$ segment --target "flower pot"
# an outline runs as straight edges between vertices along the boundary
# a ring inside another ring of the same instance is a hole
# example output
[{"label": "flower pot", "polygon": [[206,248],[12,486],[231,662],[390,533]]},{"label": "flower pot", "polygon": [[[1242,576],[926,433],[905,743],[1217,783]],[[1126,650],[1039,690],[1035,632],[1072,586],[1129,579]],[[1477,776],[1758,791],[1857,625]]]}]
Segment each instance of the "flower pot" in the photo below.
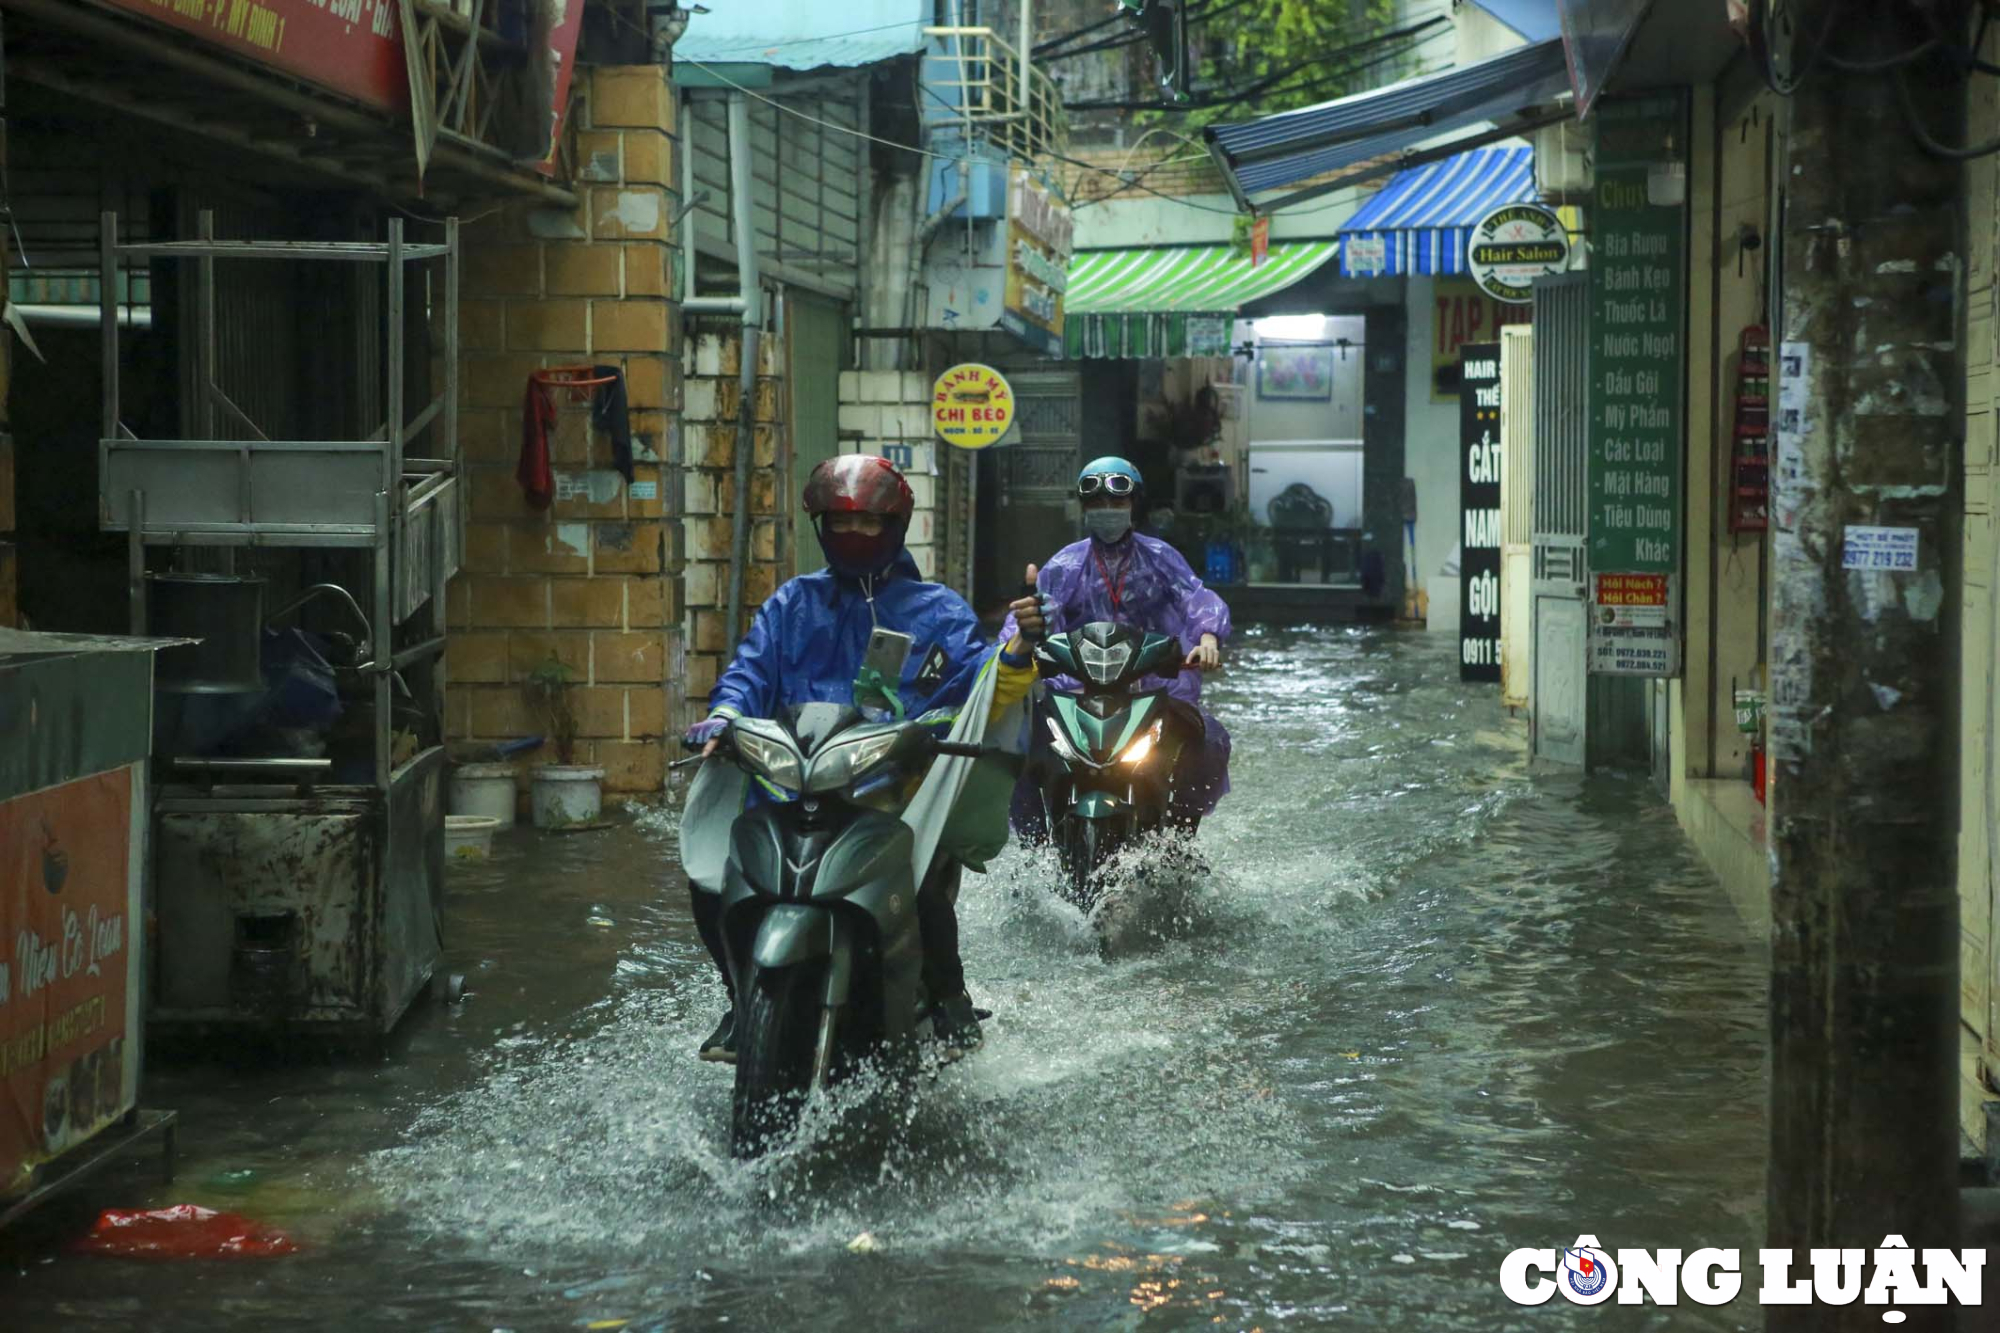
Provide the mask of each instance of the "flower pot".
[{"label": "flower pot", "polygon": [[513,766],[502,763],[480,763],[459,766],[452,772],[449,787],[449,814],[456,816],[481,816],[495,818],[498,828],[512,828],[516,821],[516,786]]},{"label": "flower pot", "polygon": [[492,836],[501,825],[501,821],[490,815],[448,815],[445,822],[445,842],[447,855],[456,858],[474,859],[483,858],[490,854]]},{"label": "flower pot", "polygon": [[601,809],[600,783],[605,771],[602,767],[571,765],[546,765],[534,769],[531,792],[531,802],[534,827],[548,829],[596,821]]}]

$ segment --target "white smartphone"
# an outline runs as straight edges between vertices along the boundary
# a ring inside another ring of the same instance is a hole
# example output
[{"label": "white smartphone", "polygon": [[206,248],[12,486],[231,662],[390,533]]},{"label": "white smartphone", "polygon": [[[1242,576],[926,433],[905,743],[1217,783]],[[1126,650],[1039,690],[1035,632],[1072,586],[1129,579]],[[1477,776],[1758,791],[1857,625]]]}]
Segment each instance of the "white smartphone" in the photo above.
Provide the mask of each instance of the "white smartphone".
[{"label": "white smartphone", "polygon": [[877,669],[881,679],[893,686],[900,683],[904,667],[913,646],[913,637],[907,634],[878,627],[872,630],[866,649],[863,666]]}]

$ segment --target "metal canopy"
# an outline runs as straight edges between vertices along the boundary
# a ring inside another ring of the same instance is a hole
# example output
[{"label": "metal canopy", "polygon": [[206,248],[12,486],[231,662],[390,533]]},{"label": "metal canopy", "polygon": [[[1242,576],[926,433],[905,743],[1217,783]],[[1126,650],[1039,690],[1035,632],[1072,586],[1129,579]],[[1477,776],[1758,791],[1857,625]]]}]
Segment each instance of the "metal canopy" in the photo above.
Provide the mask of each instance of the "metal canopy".
[{"label": "metal canopy", "polygon": [[574,207],[575,193],[519,164],[498,147],[455,136],[437,145],[423,181],[419,183],[409,124],[140,19],[73,0],[0,0],[6,15],[5,75],[56,95],[164,127],[238,152],[309,181],[358,187],[391,199],[424,199],[429,209],[448,209],[454,199],[514,194]]},{"label": "metal canopy", "polygon": [[[1551,119],[1551,103],[1569,90],[1569,76],[1562,41],[1550,40],[1514,50],[1492,59],[1315,106],[1238,124],[1206,127],[1203,136],[1240,204],[1252,209],[1249,196],[1307,182],[1374,159],[1386,159],[1385,172],[1403,164],[1395,155],[1454,130],[1495,123],[1499,133],[1470,136],[1438,154],[1522,131]],[[1281,205],[1324,191],[1316,188],[1288,197]]]},{"label": "metal canopy", "polygon": [[[1476,149],[1398,174],[1341,228],[1340,272],[1347,277],[1407,274],[1453,274],[1465,272],[1466,239],[1472,227],[1491,210],[1504,204],[1537,199],[1530,147]],[[1356,263],[1357,250],[1373,253],[1379,249],[1380,264]]]}]

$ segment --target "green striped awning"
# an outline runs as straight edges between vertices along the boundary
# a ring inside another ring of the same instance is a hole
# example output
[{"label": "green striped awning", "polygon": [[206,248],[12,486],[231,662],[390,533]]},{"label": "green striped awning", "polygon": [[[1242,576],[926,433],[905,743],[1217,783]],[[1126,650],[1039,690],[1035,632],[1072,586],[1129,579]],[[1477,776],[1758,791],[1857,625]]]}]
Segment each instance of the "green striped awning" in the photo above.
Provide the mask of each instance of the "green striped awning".
[{"label": "green striped awning", "polygon": [[1077,252],[1071,262],[1064,302],[1066,352],[1071,357],[1154,357],[1220,355],[1227,353],[1233,316],[1242,305],[1285,289],[1334,257],[1338,243],[1328,240],[1274,244],[1254,269],[1247,255],[1236,255],[1226,246],[1175,247]]}]

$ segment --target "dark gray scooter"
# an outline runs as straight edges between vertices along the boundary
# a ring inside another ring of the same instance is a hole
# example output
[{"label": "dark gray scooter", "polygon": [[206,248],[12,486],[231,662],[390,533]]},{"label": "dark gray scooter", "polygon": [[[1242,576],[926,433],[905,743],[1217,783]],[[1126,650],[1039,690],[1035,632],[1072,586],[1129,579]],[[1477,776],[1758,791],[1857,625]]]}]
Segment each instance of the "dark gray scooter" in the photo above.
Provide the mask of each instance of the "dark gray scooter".
[{"label": "dark gray scooter", "polygon": [[[712,819],[695,836],[727,836],[728,850],[721,882],[693,885],[721,897],[720,918],[737,1007],[731,1146],[736,1157],[757,1156],[793,1131],[807,1098],[875,1054],[910,1061],[929,1030],[913,867],[914,833],[893,811],[907,783],[937,755],[983,756],[982,747],[944,742],[918,723],[869,723],[852,707],[818,702],[794,709],[782,720],[737,720],[725,731],[720,753],[780,798],[744,809],[731,820]],[[720,861],[684,849],[689,865]]]}]

